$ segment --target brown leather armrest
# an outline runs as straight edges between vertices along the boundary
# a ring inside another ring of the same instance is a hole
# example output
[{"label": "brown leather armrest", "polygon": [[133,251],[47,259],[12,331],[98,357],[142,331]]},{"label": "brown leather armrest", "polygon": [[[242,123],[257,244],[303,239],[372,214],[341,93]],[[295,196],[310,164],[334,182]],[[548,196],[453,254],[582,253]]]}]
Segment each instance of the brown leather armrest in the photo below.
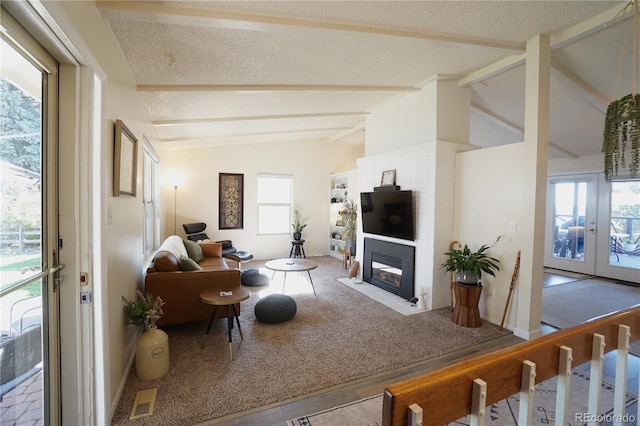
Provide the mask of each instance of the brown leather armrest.
[{"label": "brown leather armrest", "polygon": [[[145,276],[145,292],[162,298],[165,303],[163,307],[164,316],[158,321],[158,325],[175,324],[208,320],[211,314],[212,307],[201,301],[200,293],[205,290],[213,288],[222,291],[228,291],[241,285],[240,276],[241,272],[237,269],[227,269],[229,270],[206,271],[182,271],[163,273],[152,273]],[[225,314],[225,309],[219,309],[218,314]]]}]

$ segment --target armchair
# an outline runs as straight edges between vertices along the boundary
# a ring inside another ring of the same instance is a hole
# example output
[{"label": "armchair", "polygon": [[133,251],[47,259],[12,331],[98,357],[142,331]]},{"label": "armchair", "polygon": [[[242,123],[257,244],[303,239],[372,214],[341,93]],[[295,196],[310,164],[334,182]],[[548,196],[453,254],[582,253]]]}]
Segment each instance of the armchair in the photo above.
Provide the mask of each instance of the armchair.
[{"label": "armchair", "polygon": [[[233,245],[231,240],[220,240],[215,242],[222,244],[222,256],[233,261],[237,262],[238,269],[241,269],[241,263],[253,259],[253,255],[249,252],[237,250]],[[208,240],[209,239],[208,235],[204,232],[206,228],[206,223],[201,222],[199,223],[191,223],[182,225],[188,239],[192,241]]]}]

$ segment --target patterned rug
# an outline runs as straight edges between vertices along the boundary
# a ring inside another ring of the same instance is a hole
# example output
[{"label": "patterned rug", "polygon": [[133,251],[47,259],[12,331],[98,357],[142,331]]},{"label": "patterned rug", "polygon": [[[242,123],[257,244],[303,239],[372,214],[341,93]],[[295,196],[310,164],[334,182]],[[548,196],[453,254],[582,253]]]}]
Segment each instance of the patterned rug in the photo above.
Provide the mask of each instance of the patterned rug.
[{"label": "patterned rug", "polygon": [[[286,426],[320,426],[347,425],[377,426],[381,424],[382,402],[382,394],[371,397],[313,414],[288,421]],[[570,407],[568,420],[570,425],[582,425],[587,423],[584,419],[587,414],[589,381],[589,375],[574,368],[571,380]],[[533,417],[531,425],[544,425],[555,424],[556,379],[552,378],[537,385],[534,400]],[[517,425],[517,421],[519,405],[519,395],[514,395],[488,407],[485,418],[485,425],[504,426]],[[612,413],[614,390],[612,385],[602,383],[601,404],[603,409],[599,417],[600,423],[605,423],[607,419]],[[637,412],[628,409],[626,426],[636,425],[635,416]],[[637,404],[638,397],[627,391],[626,407]],[[469,416],[449,424],[451,425],[469,425]]]}]

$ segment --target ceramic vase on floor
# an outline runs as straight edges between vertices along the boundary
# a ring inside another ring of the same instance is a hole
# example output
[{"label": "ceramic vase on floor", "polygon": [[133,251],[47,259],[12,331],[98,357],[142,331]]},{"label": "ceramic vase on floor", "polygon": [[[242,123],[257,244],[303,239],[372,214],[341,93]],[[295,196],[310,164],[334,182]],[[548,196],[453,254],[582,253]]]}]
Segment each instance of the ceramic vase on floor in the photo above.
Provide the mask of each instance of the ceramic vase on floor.
[{"label": "ceramic vase on floor", "polygon": [[157,379],[167,374],[169,370],[169,356],[168,335],[163,331],[155,327],[146,330],[138,339],[136,346],[136,373],[139,380],[146,381]]}]

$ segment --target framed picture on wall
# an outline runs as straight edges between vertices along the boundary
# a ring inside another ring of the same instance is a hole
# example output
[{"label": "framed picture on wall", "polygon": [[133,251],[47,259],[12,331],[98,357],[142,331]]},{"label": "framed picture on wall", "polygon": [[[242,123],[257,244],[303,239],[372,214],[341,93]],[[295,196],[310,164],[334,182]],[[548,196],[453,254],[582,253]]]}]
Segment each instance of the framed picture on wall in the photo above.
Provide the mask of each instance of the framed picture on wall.
[{"label": "framed picture on wall", "polygon": [[244,174],[223,173],[219,173],[219,229],[243,229],[243,182]]},{"label": "framed picture on wall", "polygon": [[118,119],[115,124],[114,158],[113,177],[113,197],[128,196],[135,197],[137,184],[137,153],[138,143],[137,139],[122,121]]}]

